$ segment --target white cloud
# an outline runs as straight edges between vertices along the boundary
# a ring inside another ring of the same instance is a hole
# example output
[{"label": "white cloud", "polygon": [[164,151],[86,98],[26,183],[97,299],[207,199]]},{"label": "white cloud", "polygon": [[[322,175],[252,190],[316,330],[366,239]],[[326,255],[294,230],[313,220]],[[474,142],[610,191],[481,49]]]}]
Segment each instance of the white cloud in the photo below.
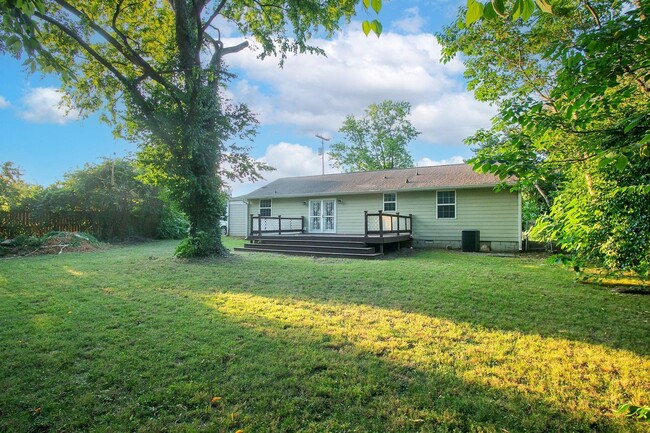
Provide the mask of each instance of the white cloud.
[{"label": "white cloud", "polygon": [[418,7],[413,7],[405,9],[403,18],[397,20],[392,23],[392,27],[394,30],[412,34],[421,32],[422,28],[426,21],[420,16]]},{"label": "white cloud", "polygon": [[65,106],[62,102],[62,92],[55,88],[49,87],[38,87],[36,88],[29,88],[22,100],[24,110],[19,112],[20,117],[29,122],[36,123],[45,123],[64,124],[70,121],[79,119],[79,111]]},{"label": "white cloud", "polygon": [[[283,142],[268,146],[264,156],[257,160],[266,163],[276,169],[275,171],[264,173],[264,180],[254,184],[250,182],[232,185],[232,196],[238,196],[250,192],[276,179],[287,177],[317,175],[322,173],[322,163],[321,156],[313,149],[304,145]],[[336,173],[341,171],[331,166],[327,153],[325,154],[325,173]]]},{"label": "white cloud", "polygon": [[489,127],[491,118],[497,113],[495,108],[475,100],[472,95],[466,92],[444,94],[439,98],[428,103],[423,103],[414,107],[412,111],[412,123],[422,133],[421,140],[436,144],[462,144],[462,140],[468,137],[480,128]]},{"label": "white cloud", "polygon": [[7,108],[11,106],[10,102],[3,97],[4,96],[0,96],[0,109],[2,109]]},{"label": "white cloud", "polygon": [[[378,39],[367,37],[360,31],[358,23],[352,23],[348,30],[332,40],[315,39],[312,43],[324,49],[328,56],[302,55],[288,58],[283,69],[279,68],[275,58],[257,59],[255,51],[249,50],[227,57],[226,61],[241,75],[230,89],[235,100],[248,104],[264,125],[285,124],[299,133],[312,135],[316,132],[336,132],[347,114],[361,115],[369,104],[388,99],[411,102],[412,108],[412,122],[423,132],[419,140],[432,144],[461,145],[463,139],[478,128],[489,126],[489,120],[494,112],[488,105],[475,101],[471,94],[464,90],[465,85],[462,79],[463,65],[458,58],[446,64],[440,64],[440,47],[434,35],[426,33],[403,35],[387,32]],[[227,44],[235,44],[238,40],[230,40]]]},{"label": "white cloud", "polygon": [[416,166],[437,166],[442,165],[459,164],[464,162],[465,158],[458,156],[453,156],[449,158],[441,160],[433,160],[429,158],[425,157],[417,161]]}]

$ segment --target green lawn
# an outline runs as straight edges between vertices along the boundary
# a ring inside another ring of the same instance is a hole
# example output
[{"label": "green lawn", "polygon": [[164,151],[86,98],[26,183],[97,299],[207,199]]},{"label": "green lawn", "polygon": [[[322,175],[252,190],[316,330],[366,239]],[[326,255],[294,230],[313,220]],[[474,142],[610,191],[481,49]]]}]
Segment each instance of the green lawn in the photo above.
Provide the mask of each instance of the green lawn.
[{"label": "green lawn", "polygon": [[[98,252],[0,260],[0,432],[195,432],[436,432],[647,431],[648,425],[614,414],[619,403],[650,404],[650,296],[614,293],[606,287],[573,283],[574,274],[535,258],[504,258],[435,250],[375,261],[321,259],[241,253],[226,259],[188,262],[173,259],[174,242],[156,242]],[[229,247],[242,242],[228,239]]]}]

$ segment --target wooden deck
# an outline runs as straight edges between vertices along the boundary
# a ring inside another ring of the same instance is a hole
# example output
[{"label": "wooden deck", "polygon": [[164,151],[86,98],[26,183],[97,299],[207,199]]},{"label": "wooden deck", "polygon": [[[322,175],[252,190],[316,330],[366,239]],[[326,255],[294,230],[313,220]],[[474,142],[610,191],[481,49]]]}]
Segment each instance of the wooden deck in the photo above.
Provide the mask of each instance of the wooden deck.
[{"label": "wooden deck", "polygon": [[411,244],[412,238],[410,234],[386,234],[381,235],[345,234],[288,234],[284,235],[257,235],[247,238],[250,242],[243,247],[235,250],[246,251],[266,252],[284,254],[329,257],[372,259],[382,257],[386,248],[398,249],[402,246]]}]

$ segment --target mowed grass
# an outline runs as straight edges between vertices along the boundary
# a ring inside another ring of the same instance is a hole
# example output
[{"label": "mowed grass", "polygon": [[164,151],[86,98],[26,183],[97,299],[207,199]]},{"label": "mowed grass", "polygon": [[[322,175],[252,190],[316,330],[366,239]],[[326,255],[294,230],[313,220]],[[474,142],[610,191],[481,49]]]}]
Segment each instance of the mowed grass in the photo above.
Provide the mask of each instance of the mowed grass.
[{"label": "mowed grass", "polygon": [[[620,403],[650,404],[650,296],[617,293],[600,286],[573,283],[573,274],[536,258],[508,258],[434,250],[371,262],[240,253],[225,259],[190,262],[173,259],[174,242],[157,242],[97,252],[0,260],[0,431],[5,432],[370,432],[569,432],[646,431],[649,425],[614,414]],[[230,247],[242,242],[228,239]]]}]

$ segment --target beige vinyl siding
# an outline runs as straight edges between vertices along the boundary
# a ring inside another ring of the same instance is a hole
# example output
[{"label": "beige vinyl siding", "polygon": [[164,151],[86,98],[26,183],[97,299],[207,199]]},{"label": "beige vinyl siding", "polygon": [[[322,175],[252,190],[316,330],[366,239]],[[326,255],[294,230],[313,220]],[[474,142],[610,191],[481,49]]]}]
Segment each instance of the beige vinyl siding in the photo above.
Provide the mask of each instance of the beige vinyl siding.
[{"label": "beige vinyl siding", "polygon": [[247,214],[248,210],[246,203],[243,201],[229,201],[228,218],[228,234],[231,236],[247,236],[248,232],[248,226],[247,224],[248,218]]},{"label": "beige vinyl siding", "polygon": [[364,234],[364,211],[375,213],[383,207],[383,194],[377,192],[376,194],[352,195],[339,197],[343,202],[337,206],[337,232],[340,234]]},{"label": "beige vinyl siding", "polygon": [[412,213],[413,217],[414,238],[418,239],[443,240],[460,240],[462,230],[471,229],[480,230],[480,240],[500,242],[518,242],[519,233],[518,224],[518,201],[517,194],[505,191],[496,193],[491,189],[462,189],[456,190],[456,218],[450,219],[438,219],[436,209],[436,191],[411,192],[398,194],[398,211],[403,214]]},{"label": "beige vinyl siding", "polygon": [[[436,191],[397,192],[397,212],[403,215],[413,214],[414,239],[440,241],[461,241],[461,230],[472,229],[480,230],[481,241],[504,242],[519,242],[518,194],[505,191],[496,193],[490,188],[456,190],[456,219],[438,219],[436,209]],[[272,200],[272,216],[304,217],[306,227],[309,207],[303,203],[313,199],[335,199],[343,201],[336,204],[336,234],[364,234],[364,211],[375,213],[383,207],[383,192],[355,195],[343,195],[322,197],[281,198]],[[250,200],[249,210],[256,215],[259,208],[259,200]]]},{"label": "beige vinyl siding", "polygon": [[[302,216],[305,217],[304,223],[306,228],[307,224],[308,206],[302,203],[307,199],[297,198],[278,198],[276,199],[272,199],[271,206],[271,216],[277,217],[279,215],[285,217],[298,217]],[[257,216],[259,212],[259,200],[249,200],[249,212],[254,215]],[[250,214],[247,222],[250,224]]]}]

